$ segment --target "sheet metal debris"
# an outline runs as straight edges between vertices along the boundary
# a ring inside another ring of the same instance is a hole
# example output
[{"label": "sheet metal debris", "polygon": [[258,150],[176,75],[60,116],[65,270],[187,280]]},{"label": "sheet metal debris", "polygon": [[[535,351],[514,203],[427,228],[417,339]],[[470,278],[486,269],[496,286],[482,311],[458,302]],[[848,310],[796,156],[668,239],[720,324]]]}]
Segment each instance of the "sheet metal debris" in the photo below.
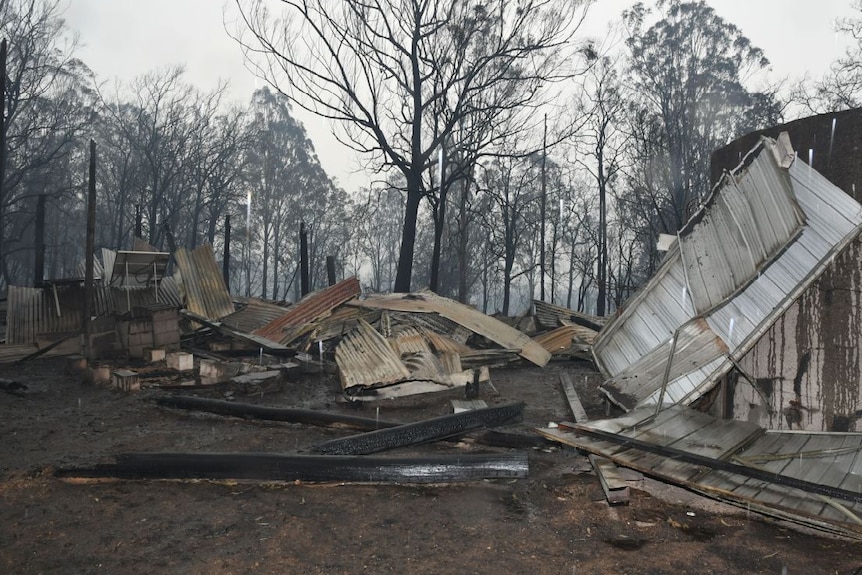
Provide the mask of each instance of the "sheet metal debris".
[{"label": "sheet metal debris", "polygon": [[213,320],[218,320],[233,313],[235,309],[230,295],[224,282],[224,278],[216,263],[212,248],[209,244],[205,244],[190,252],[184,248],[179,248],[174,255],[176,259],[181,290],[188,310],[203,317]]},{"label": "sheet metal debris", "polygon": [[735,420],[720,420],[691,409],[672,406],[653,418],[653,409],[639,408],[620,418],[577,424],[560,424],[559,428],[539,430],[545,437],[610,459],[618,464],[756,512],[849,537],[862,538],[862,433],[816,433],[767,431],[752,423]]},{"label": "sheet metal debris", "polygon": [[297,330],[301,333],[305,326],[330,314],[334,308],[361,293],[360,285],[357,278],[352,277],[323,290],[308,295],[281,316],[253,332],[270,340],[285,344],[289,343],[298,337]]},{"label": "sheet metal debris", "polygon": [[[664,403],[689,404],[701,396],[747,352],[802,291],[821,274],[833,256],[854,239],[862,228],[862,206],[809,167],[797,161],[787,162],[793,151],[784,135],[777,141],[765,137],[734,172],[726,176],[709,202],[693,219],[682,246],[676,242],[653,277],[601,331],[593,347],[594,358],[607,379],[602,388],[611,400],[628,410],[641,405],[657,404],[664,388]],[[764,202],[743,219],[733,219],[742,208],[743,196],[747,203]],[[668,381],[663,377],[674,338],[677,348],[686,351],[672,355]],[[800,207],[805,222],[798,233],[795,226],[800,219],[796,206]],[[712,275],[719,272],[733,278],[714,282]],[[693,266],[706,266],[694,277]],[[721,234],[737,229],[730,239]],[[729,257],[728,250],[745,258]]]},{"label": "sheet metal debris", "polygon": [[476,333],[505,348],[512,349],[519,349],[519,355],[540,367],[546,365],[552,355],[527,335],[505,324],[470,307],[436,295],[429,291],[416,294],[372,295],[363,300],[352,301],[349,305],[366,308],[417,313],[435,313],[454,322]]}]

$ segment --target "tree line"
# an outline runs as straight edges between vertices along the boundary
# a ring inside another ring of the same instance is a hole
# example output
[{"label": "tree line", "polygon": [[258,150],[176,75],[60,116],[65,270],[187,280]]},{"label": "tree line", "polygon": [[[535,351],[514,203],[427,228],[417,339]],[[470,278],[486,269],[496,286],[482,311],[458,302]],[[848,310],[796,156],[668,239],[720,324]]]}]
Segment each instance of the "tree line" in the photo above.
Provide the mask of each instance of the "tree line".
[{"label": "tree line", "polygon": [[[658,234],[675,234],[710,189],[708,161],[713,150],[744,133],[780,122],[789,116],[858,106],[862,35],[854,18],[836,24],[857,43],[820,78],[797,83],[792,90],[766,83],[767,56],[704,1],[661,0],[628,8],[602,41],[586,39],[578,30],[590,4],[559,0],[362,0],[283,0],[273,4],[236,0],[241,25],[233,35],[258,73],[273,86],[257,90],[245,105],[228,101],[226,84],[205,92],[187,82],[181,67],[153,71],[125,85],[101,83],[75,54],[76,40],[62,20],[62,5],[56,0],[0,0],[0,30],[8,43],[0,190],[0,287],[32,284],[37,205],[42,197],[47,210],[45,278],[82,277],[87,141],[94,138],[98,147],[97,247],[131,249],[135,232],[157,249],[211,243],[219,254],[228,226],[231,232],[231,292],[277,300],[298,298],[298,232],[302,222],[308,231],[312,290],[326,284],[325,258],[335,256],[341,276],[358,274],[367,290],[407,291],[425,286],[489,312],[516,313],[533,297],[602,315],[620,305],[653,271],[663,255],[655,248]],[[321,168],[313,145],[294,111],[299,108],[331,120],[340,140],[361,154],[380,183],[349,194]]]}]

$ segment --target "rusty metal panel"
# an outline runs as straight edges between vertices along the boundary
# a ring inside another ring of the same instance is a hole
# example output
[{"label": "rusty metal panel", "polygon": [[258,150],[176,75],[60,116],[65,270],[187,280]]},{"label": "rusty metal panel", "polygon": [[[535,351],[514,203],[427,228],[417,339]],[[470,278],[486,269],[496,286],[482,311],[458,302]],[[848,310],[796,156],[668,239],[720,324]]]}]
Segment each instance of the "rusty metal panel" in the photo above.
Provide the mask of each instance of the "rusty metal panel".
[{"label": "rusty metal panel", "polygon": [[281,343],[289,343],[286,332],[303,326],[308,323],[326,316],[336,307],[362,293],[358,278],[352,277],[320,291],[309,294],[280,317],[253,332],[253,333]]},{"label": "rusty metal panel", "polygon": [[533,305],[536,322],[543,328],[548,329],[553,329],[563,325],[565,321],[573,321],[578,324],[590,327],[596,330],[600,329],[606,322],[607,318],[587,314],[575,311],[565,307],[537,300],[533,300]]},{"label": "rusty metal panel", "polygon": [[342,386],[345,390],[354,386],[375,387],[393,384],[408,379],[411,373],[401,361],[397,353],[386,339],[369,324],[359,319],[356,329],[342,339],[335,351],[335,360],[339,368]]},{"label": "rusty metal panel", "polygon": [[[719,338],[727,348],[729,355],[738,360],[748,351],[803,291],[821,275],[834,257],[856,237],[862,225],[862,207],[816,172],[799,162],[792,162],[786,172],[796,202],[805,215],[805,224],[798,235],[765,267],[720,305],[712,307],[704,316],[709,331]],[[681,249],[677,242],[653,277],[601,331],[593,348],[597,364],[610,381],[626,373],[634,373],[636,364],[663,347],[669,351],[669,342],[675,331],[699,315],[689,285]],[[668,383],[666,399],[688,405],[711,387],[733,366],[730,358],[717,356],[703,365],[709,354],[700,354],[697,368]],[[663,378],[654,375],[647,384],[641,376],[637,379],[638,393],[617,382],[610,393],[642,398],[638,404],[644,405],[657,402]],[[758,174],[763,164],[772,165],[780,151],[772,140],[765,140],[746,161],[748,173]],[[750,192],[759,193],[760,187],[773,185],[781,179],[760,177]]]},{"label": "rusty metal panel", "polygon": [[234,312],[233,302],[224,281],[222,273],[218,268],[212,249],[209,244],[205,244],[190,252],[184,248],[179,248],[174,254],[177,264],[180,280],[180,288],[185,300],[187,309],[198,315],[214,320],[220,319]]}]

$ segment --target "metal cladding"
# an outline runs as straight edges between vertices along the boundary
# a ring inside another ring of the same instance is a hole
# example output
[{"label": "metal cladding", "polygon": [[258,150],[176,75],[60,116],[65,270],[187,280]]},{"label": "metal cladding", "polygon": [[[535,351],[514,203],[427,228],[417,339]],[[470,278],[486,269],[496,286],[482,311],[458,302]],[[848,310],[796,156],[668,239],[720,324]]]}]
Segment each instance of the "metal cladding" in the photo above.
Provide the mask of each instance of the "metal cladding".
[{"label": "metal cladding", "polygon": [[862,456],[862,433],[817,433],[767,431],[750,422],[728,419],[717,419],[693,409],[671,407],[654,416],[654,410],[647,408],[636,409],[622,417],[573,425],[561,423],[558,429],[538,430],[545,437],[610,459],[619,465],[634,469],[662,480],[760,513],[862,540]]},{"label": "metal cladding", "polygon": [[[854,239],[862,226],[862,207],[814,170],[794,160],[786,136],[777,142],[765,137],[733,174],[729,174],[671,250],[654,276],[601,331],[593,349],[596,362],[607,378],[602,391],[625,409],[657,402],[663,386],[667,360],[676,333],[676,348],[685,350],[685,354],[674,353],[664,396],[667,402],[689,404],[709,389],[732,367],[732,360],[739,360],[805,289],[821,275],[831,259]],[[730,209],[715,206],[742,205],[742,195],[755,195],[783,205],[781,226],[772,223],[774,209],[759,208],[744,220],[732,220]],[[804,224],[798,232],[793,221],[798,221],[797,206],[804,216]],[[726,189],[732,190],[729,201],[721,198]],[[731,249],[745,257],[723,255]],[[686,357],[682,366],[672,365]],[[720,229],[734,238],[716,233]],[[685,260],[694,254],[695,262]]]},{"label": "metal cladding", "polygon": [[381,296],[370,296],[365,300],[350,302],[350,305],[371,309],[380,309],[418,313],[434,313],[453,321],[470,330],[487,338],[505,349],[518,349],[520,356],[541,367],[545,366],[552,355],[535,341],[523,333],[494,318],[486,315],[466,305],[441,297],[429,292],[416,294],[396,294]]},{"label": "metal cladding", "polygon": [[258,299],[253,298],[249,298],[242,308],[231,314],[222,318],[222,322],[226,325],[235,330],[245,332],[250,332],[261,327],[282,316],[287,311],[286,307]]},{"label": "metal cladding", "polygon": [[287,331],[299,328],[308,323],[326,316],[337,306],[359,295],[361,291],[359,280],[355,277],[351,277],[323,290],[309,294],[280,317],[253,332],[270,340],[287,344],[291,340]]},{"label": "metal cladding", "polygon": [[177,249],[174,255],[176,259],[180,280],[180,288],[186,302],[187,309],[198,315],[215,321],[235,312],[232,299],[224,282],[222,271],[218,269],[212,249],[209,244],[205,244],[190,252],[184,248]]}]

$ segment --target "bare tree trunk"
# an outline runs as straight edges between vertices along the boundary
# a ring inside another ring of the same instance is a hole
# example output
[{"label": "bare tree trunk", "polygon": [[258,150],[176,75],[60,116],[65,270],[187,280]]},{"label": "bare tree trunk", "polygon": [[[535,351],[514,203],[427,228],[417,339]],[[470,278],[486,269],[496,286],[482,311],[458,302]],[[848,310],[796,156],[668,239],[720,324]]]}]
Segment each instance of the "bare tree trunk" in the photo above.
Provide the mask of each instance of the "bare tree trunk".
[{"label": "bare tree trunk", "polygon": [[422,196],[419,182],[415,176],[411,176],[408,180],[408,189],[403,230],[394,290],[399,293],[406,293],[410,291],[411,285],[414,248],[419,205]]},{"label": "bare tree trunk", "polygon": [[463,185],[462,192],[459,204],[459,214],[458,227],[459,231],[458,246],[458,301],[461,303],[466,303],[468,299],[468,288],[467,284],[468,266],[469,228],[467,218],[467,206],[469,197],[471,177],[466,177],[463,181]]},{"label": "bare tree trunk", "polygon": [[94,285],[94,257],[93,253],[95,240],[96,214],[96,146],[95,140],[90,140],[89,176],[88,187],[85,268],[84,300],[82,307],[82,329],[84,336],[84,354],[87,359],[91,359],[90,336],[90,327],[91,305],[93,299]]}]

